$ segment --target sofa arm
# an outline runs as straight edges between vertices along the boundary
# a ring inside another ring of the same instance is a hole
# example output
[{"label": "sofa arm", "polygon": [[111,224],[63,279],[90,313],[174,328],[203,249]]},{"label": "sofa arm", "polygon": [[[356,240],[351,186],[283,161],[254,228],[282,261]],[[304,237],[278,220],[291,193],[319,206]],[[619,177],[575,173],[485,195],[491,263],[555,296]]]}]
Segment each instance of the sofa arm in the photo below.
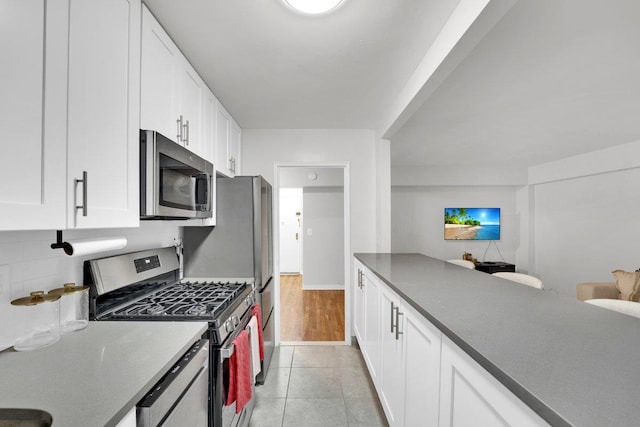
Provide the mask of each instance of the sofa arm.
[{"label": "sofa arm", "polygon": [[579,283],[576,285],[577,291],[577,299],[583,301],[591,299],[618,299],[619,293],[615,282],[588,282],[584,283]]}]

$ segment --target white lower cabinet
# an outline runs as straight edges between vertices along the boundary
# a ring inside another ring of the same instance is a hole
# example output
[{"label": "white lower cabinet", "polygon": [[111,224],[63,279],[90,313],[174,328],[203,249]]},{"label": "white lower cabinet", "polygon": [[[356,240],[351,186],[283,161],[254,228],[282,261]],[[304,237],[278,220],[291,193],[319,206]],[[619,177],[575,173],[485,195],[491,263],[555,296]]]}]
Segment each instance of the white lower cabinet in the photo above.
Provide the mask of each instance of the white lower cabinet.
[{"label": "white lower cabinet", "polygon": [[355,259],[354,270],[354,328],[366,363],[388,422],[390,426],[417,427],[536,426],[548,426],[548,424],[425,318],[362,264]]},{"label": "white lower cabinet", "polygon": [[355,284],[353,291],[354,305],[354,311],[353,322],[355,335],[361,347],[364,345],[364,328],[365,316],[364,312],[365,306],[365,289],[362,285],[363,281],[364,267],[356,260],[354,260],[354,277],[352,283]]},{"label": "white lower cabinet", "polygon": [[380,282],[369,271],[365,269],[363,275],[364,305],[364,345],[367,351],[365,357],[365,361],[368,365],[373,383],[377,385],[381,368],[382,354],[382,349],[380,345],[381,329],[380,296]]},{"label": "white lower cabinet", "polygon": [[405,380],[404,376],[405,368],[403,359],[405,355],[404,348],[405,337],[403,335],[403,314],[397,297],[387,289],[383,288],[381,294],[382,329],[381,337],[382,359],[382,368],[380,374],[380,382],[379,392],[380,400],[390,426],[402,426],[403,424],[405,390],[404,385]]},{"label": "white lower cabinet", "polygon": [[548,426],[548,424],[500,383],[490,374],[448,338],[443,336],[442,343],[440,400],[440,427],[507,426]]},{"label": "white lower cabinet", "polygon": [[415,312],[411,307],[404,305],[404,324],[402,328],[405,342],[404,355],[404,426],[436,426],[438,422],[440,379],[441,332],[423,317]]},{"label": "white lower cabinet", "polygon": [[382,335],[381,333],[382,357],[379,396],[390,426],[436,426],[438,422],[441,332],[418,314],[394,293],[384,286],[381,291]]}]

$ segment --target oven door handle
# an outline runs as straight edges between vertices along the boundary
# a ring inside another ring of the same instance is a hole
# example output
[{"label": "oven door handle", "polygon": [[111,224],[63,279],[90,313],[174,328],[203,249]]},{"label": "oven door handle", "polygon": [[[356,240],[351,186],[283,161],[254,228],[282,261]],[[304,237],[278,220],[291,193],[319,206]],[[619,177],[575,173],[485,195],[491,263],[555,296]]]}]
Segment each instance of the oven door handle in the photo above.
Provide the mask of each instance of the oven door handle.
[{"label": "oven door handle", "polygon": [[[232,341],[227,347],[221,349],[220,351],[222,359],[228,359],[234,354],[235,350],[235,346]],[[245,330],[250,333],[250,328],[247,321],[245,326],[244,329]],[[249,320],[254,316],[249,316],[248,318]],[[237,338],[238,333],[233,339]]]},{"label": "oven door handle", "polygon": [[235,346],[232,344],[231,343],[228,347],[221,349],[221,355],[223,359],[228,359],[234,354],[235,350]]}]

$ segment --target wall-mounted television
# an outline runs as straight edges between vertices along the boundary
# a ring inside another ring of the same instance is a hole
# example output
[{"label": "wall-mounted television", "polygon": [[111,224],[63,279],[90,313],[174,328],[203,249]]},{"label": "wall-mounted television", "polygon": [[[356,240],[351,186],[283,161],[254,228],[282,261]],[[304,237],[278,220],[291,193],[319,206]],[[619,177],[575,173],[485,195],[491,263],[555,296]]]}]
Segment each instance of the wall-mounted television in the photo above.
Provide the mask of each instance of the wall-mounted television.
[{"label": "wall-mounted television", "polygon": [[500,240],[500,208],[444,208],[444,240]]}]

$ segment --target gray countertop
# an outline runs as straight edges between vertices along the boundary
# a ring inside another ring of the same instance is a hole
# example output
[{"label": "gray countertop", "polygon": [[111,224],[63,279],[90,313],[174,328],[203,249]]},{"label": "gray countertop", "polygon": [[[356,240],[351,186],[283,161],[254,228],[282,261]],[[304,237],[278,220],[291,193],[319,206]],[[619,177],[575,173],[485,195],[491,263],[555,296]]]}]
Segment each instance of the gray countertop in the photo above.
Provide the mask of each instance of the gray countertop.
[{"label": "gray countertop", "polygon": [[54,426],[75,427],[114,425],[137,403],[206,330],[207,322],[90,322],[86,329],[63,335],[58,343],[45,348],[22,352],[7,350],[0,353],[0,408],[31,408],[44,410],[52,414]]},{"label": "gray countertop", "polygon": [[640,370],[637,365],[640,354],[640,319],[583,303],[574,298],[510,282],[479,271],[471,270],[419,254],[373,254],[357,253],[356,257],[397,293],[552,426],[638,426],[637,398],[640,387]]}]

